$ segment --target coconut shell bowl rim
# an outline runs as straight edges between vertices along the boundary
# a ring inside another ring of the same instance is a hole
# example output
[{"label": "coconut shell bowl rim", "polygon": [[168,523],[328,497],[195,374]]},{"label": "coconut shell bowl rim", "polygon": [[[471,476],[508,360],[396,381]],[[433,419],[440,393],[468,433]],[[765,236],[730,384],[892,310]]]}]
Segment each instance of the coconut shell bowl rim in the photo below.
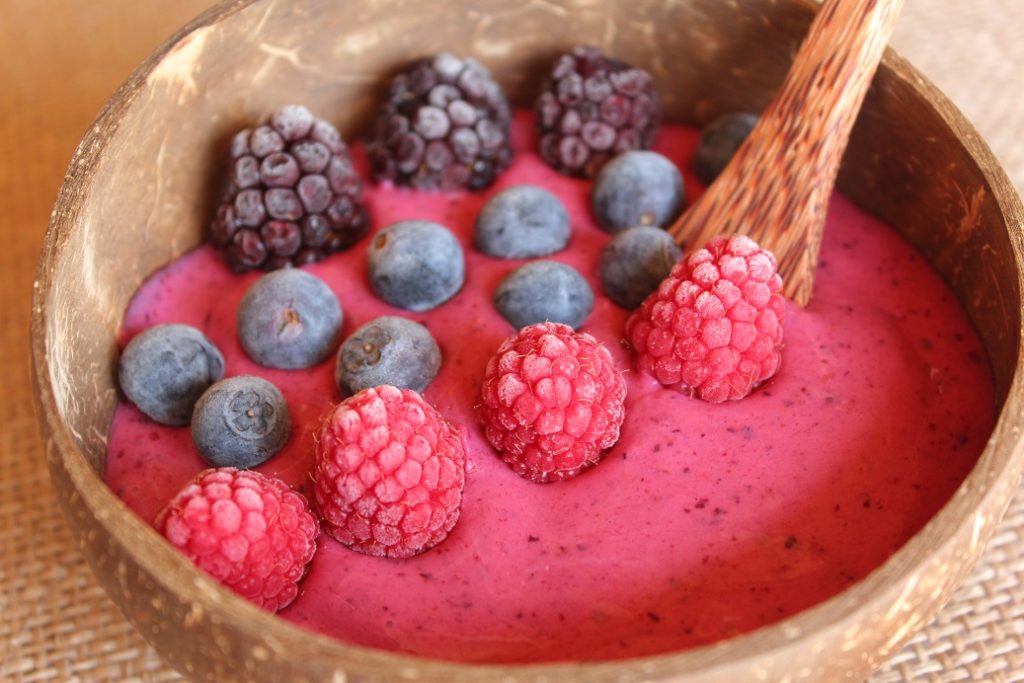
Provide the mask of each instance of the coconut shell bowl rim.
[{"label": "coconut shell bowl rim", "polygon": [[[31,317],[31,356],[37,409],[44,438],[47,463],[64,511],[74,529],[73,511],[85,510],[94,522],[89,534],[78,534],[78,542],[105,589],[138,627],[138,610],[160,610],[131,595],[133,577],[142,577],[176,602],[165,607],[169,616],[185,614],[182,637],[174,642],[144,628],[142,632],[172,664],[190,671],[187,653],[180,652],[212,634],[229,632],[233,641],[226,648],[248,647],[257,660],[290,657],[294,671],[312,672],[314,678],[334,670],[336,680],[384,680],[390,678],[445,681],[594,680],[770,680],[777,672],[834,658],[834,665],[869,673],[930,619],[984,549],[984,545],[1017,488],[1024,465],[1024,356],[1020,324],[1011,343],[1017,352],[994,430],[977,464],[952,498],[918,533],[875,571],[840,594],[784,620],[723,642],[676,653],[595,663],[564,662],[521,665],[476,665],[431,660],[353,645],[300,628],[252,606],[197,570],[117,498],[90,464],[58,407],[47,332],[54,305],[56,268],[72,231],[82,229],[77,220],[106,145],[161,60],[194,32],[213,25],[262,0],[232,0],[211,8],[169,39],[140,66],[110,100],[78,146],[58,196],[40,256]],[[894,51],[888,50],[879,71],[909,88],[939,116],[979,170],[998,211],[1011,245],[1017,301],[1024,290],[1024,211],[1014,189],[985,143],[949,100]],[[97,560],[97,546],[116,548],[133,565],[127,570],[121,561],[115,571]],[[808,0],[794,0],[794,4],[810,7]]]}]

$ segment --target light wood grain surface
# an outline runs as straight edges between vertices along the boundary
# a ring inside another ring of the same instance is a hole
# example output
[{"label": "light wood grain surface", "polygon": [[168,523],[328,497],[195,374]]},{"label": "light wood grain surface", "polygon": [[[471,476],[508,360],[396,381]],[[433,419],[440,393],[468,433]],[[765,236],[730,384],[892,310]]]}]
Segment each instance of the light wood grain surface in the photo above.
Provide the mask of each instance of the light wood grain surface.
[{"label": "light wood grain surface", "polygon": [[[48,483],[32,410],[27,355],[27,325],[34,264],[56,192],[76,143],[104,103],[137,64],[176,29],[209,5],[205,0],[0,0],[0,253],[0,383],[0,413],[6,420],[0,432],[0,681],[180,681],[157,658],[108,601],[71,545]],[[1014,0],[908,0],[892,42],[959,105],[987,139],[1019,189],[1024,188],[1024,44],[1024,4]],[[1024,681],[1024,501],[1019,495],[983,560],[953,601],[936,620],[878,673],[871,681]]]}]

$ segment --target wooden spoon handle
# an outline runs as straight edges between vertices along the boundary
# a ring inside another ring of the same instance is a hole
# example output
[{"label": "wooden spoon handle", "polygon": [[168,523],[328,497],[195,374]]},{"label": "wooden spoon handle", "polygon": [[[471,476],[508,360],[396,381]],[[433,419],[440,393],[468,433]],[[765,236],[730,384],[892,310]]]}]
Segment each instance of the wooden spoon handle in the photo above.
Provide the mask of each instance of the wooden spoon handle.
[{"label": "wooden spoon handle", "polygon": [[825,0],[782,86],[728,166],[699,201],[668,230],[681,245],[698,247],[717,235],[746,234],[776,255],[786,294],[804,306],[810,301],[827,205],[850,132],[904,0]]}]

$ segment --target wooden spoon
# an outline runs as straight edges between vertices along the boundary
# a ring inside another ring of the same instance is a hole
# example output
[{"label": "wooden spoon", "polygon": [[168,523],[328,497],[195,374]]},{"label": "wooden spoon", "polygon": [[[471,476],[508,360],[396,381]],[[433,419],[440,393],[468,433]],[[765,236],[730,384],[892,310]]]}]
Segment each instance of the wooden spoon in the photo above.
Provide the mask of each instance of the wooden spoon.
[{"label": "wooden spoon", "polygon": [[751,133],[710,188],[669,230],[681,246],[698,247],[717,235],[745,234],[775,254],[784,283],[784,293],[805,307],[810,302],[829,196],[854,122],[904,0],[824,0],[782,86]]}]

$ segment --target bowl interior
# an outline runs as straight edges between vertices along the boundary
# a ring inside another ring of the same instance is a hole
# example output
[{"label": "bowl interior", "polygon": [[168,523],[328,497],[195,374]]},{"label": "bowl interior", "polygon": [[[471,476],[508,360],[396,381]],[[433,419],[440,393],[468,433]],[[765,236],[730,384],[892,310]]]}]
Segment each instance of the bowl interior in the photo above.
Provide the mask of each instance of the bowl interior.
[{"label": "bowl interior", "polygon": [[[593,44],[652,71],[672,122],[700,124],[725,111],[762,109],[778,86],[813,13],[805,2],[689,0],[611,2],[451,2],[444,13],[427,4],[241,0],[217,6],[157,53],[121,89],[88,133],[68,170],[42,256],[33,323],[35,374],[51,470],[72,524],[102,582],[150,641],[181,670],[221,681],[241,675],[238,669],[258,661],[265,680],[324,678],[336,670],[367,677],[396,674],[402,667],[439,680],[576,675],[567,667],[476,668],[435,664],[369,651],[316,637],[260,613],[195,572],[120,504],[101,482],[108,426],[116,403],[116,334],[129,298],[147,275],[203,240],[219,166],[231,134],[284,104],[300,101],[338,125],[346,139],[359,135],[391,71],[411,59],[445,50],[477,57],[489,67],[518,105],[528,104],[553,55],[577,43]],[[695,681],[707,676],[807,669],[809,679],[827,670],[867,672],[879,656],[897,645],[951,589],[1007,502],[1020,470],[1020,408],[1021,213],[1019,201],[989,152],[950,104],[896,55],[889,53],[869,94],[845,160],[839,185],[848,196],[905,235],[950,283],[981,334],[990,359],[1002,418],[976,470],[947,508],[877,573],[843,595],[796,618],[721,645],[687,653],[587,667],[587,680],[691,673]],[[889,609],[895,595],[914,607],[915,619]]]}]

